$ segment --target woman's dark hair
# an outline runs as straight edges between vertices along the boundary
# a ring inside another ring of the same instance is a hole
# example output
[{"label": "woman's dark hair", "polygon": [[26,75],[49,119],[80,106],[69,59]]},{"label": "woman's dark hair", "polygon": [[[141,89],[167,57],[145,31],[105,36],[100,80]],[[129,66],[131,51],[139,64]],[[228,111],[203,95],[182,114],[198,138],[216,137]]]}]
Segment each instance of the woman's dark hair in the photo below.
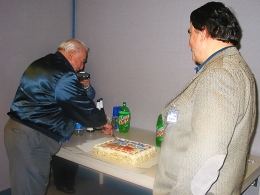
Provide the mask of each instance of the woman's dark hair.
[{"label": "woman's dark hair", "polygon": [[206,29],[211,37],[224,42],[231,43],[234,45],[238,45],[241,34],[241,30],[238,22],[235,16],[223,3],[219,2],[209,2],[195,10],[191,13],[190,17],[190,21],[194,27],[196,29],[201,31]]}]

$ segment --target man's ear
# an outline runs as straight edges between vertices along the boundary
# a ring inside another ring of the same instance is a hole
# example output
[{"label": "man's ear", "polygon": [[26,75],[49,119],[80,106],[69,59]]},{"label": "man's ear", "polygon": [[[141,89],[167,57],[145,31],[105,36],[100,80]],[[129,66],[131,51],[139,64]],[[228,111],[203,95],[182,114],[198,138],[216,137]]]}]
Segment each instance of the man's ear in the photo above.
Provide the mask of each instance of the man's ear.
[{"label": "man's ear", "polygon": [[71,59],[75,56],[76,52],[75,50],[71,50],[67,53],[69,54],[69,58]]}]

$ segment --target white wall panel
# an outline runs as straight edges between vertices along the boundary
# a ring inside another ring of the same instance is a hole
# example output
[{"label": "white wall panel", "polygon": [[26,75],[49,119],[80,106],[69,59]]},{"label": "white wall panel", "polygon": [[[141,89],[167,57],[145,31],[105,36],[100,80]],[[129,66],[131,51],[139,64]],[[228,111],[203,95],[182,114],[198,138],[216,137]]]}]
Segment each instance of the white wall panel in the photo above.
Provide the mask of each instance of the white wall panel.
[{"label": "white wall panel", "polygon": [[[190,1],[186,0],[180,1],[160,0],[134,0],[130,1],[114,0],[109,1],[103,0],[91,0],[87,1],[78,1],[76,6],[77,10],[77,15],[76,36],[84,41],[91,49],[88,62],[85,70],[90,72],[92,76],[92,82],[97,90],[97,97],[103,97],[107,113],[111,115],[113,105],[120,105],[125,100],[130,107],[132,114],[131,126],[142,128],[155,132],[155,125],[157,117],[166,102],[175,96],[178,92],[195,74],[194,69],[195,65],[191,58],[191,53],[188,47],[188,41],[189,37],[187,31],[189,27],[189,16],[192,11],[209,1],[202,0]],[[260,19],[260,0],[241,1],[233,0],[224,0],[223,2],[234,10],[242,28],[243,32],[240,51],[256,76],[257,83],[260,83],[260,70],[259,65],[260,57],[259,53],[260,49],[260,40],[259,36],[260,26],[257,24]],[[260,155],[260,149],[259,134],[257,131],[253,144],[252,153]]]},{"label": "white wall panel", "polygon": [[49,53],[55,52],[59,44],[63,41],[71,37],[71,30],[72,0],[54,0],[50,1],[34,0],[1,0],[0,13],[0,42],[1,48],[0,57],[1,61],[0,74],[0,123],[0,127],[1,131],[0,136],[0,191],[10,188],[8,165],[8,161],[3,141],[4,127],[8,119],[7,112],[9,111],[10,105],[15,94],[21,76],[26,67],[33,61]]},{"label": "white wall panel", "polygon": [[[183,86],[193,77],[195,73],[194,69],[195,65],[191,58],[191,53],[188,47],[188,41],[189,37],[187,31],[189,27],[189,18],[190,12],[209,1],[203,0],[190,1],[186,0],[180,1],[160,0],[113,0],[109,1],[103,0],[91,0],[87,1],[78,1],[76,6],[77,10],[77,23],[76,27],[77,31],[76,35],[85,42],[91,49],[88,62],[85,69],[91,73],[91,81],[97,91],[97,97],[103,97],[106,111],[111,116],[113,106],[120,105],[123,101],[127,102],[132,114],[131,126],[145,129],[151,131],[155,131],[156,120],[158,115],[167,101],[174,97]],[[222,0],[225,4],[233,9],[238,19],[243,31],[240,52],[251,68],[255,76],[259,92],[260,78],[260,70],[259,66],[260,58],[260,36],[259,38],[260,27],[258,24],[260,20],[260,0]],[[252,142],[251,153],[256,155],[260,155],[260,126],[258,125]],[[258,188],[252,187],[243,194],[249,195],[253,195]]]},{"label": "white wall panel", "polygon": [[[97,92],[96,98],[103,97],[106,112],[111,115],[113,106],[122,104],[126,100],[132,114],[131,126],[154,131],[156,120],[165,103],[175,96],[181,89],[195,74],[194,69],[195,65],[191,58],[191,54],[188,43],[189,14],[195,9],[209,1],[201,0],[190,1],[154,0],[92,0],[84,1],[76,1],[76,36],[86,43],[91,49],[86,69],[91,75],[91,81]],[[55,51],[59,43],[66,39],[71,37],[71,0],[57,0],[48,1],[36,0],[2,0],[0,8],[0,40],[1,48],[0,57],[1,61],[0,82],[0,101],[0,123],[2,131],[8,118],[6,115],[19,82],[20,76],[29,63],[42,56]],[[223,0],[224,3],[234,9],[243,30],[243,34],[240,51],[254,73],[258,86],[260,82],[259,56],[260,46],[260,40],[259,36],[260,28],[258,24],[260,20],[260,0]],[[8,162],[3,142],[3,131],[0,135],[2,142],[0,142],[0,191],[10,187],[9,181]],[[258,124],[251,151],[254,154],[260,155],[259,128]]]}]

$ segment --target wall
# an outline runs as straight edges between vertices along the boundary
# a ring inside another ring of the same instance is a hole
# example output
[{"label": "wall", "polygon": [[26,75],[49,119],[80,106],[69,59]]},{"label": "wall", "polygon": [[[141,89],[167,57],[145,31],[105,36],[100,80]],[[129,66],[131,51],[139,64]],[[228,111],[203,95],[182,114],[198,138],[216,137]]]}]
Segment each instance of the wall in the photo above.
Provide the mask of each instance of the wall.
[{"label": "wall", "polygon": [[[158,115],[167,101],[174,97],[178,92],[195,74],[195,65],[191,58],[191,52],[188,43],[189,36],[187,32],[189,25],[189,15],[193,10],[207,2],[206,0],[202,0],[190,1],[186,0],[180,1],[158,0],[137,0],[127,1],[115,0],[111,1],[99,0],[77,1],[77,23],[76,27],[77,31],[76,35],[86,43],[91,49],[86,69],[92,75],[91,78],[92,83],[97,90],[97,97],[103,97],[104,101],[105,109],[110,116],[114,105],[121,105],[123,101],[126,101],[131,111],[132,115],[131,125],[151,131],[155,131],[155,124]],[[240,51],[254,73],[258,84],[260,83],[259,55],[260,47],[260,39],[258,33],[260,30],[260,26],[256,25],[260,19],[260,0],[241,1],[233,0],[223,0],[225,4],[233,8],[243,30],[243,34]],[[256,133],[251,153],[260,155],[260,150],[259,133]]]},{"label": "wall", "polygon": [[[166,102],[173,98],[184,85],[193,77],[195,73],[194,69],[195,65],[191,58],[191,53],[188,47],[188,42],[189,36],[187,32],[189,25],[189,16],[192,11],[209,1],[206,0],[198,0],[192,1],[184,0],[180,1],[160,0],[135,0],[129,1],[115,0],[111,1],[101,0],[91,0],[87,1],[78,1],[76,6],[77,10],[77,37],[83,40],[91,49],[86,69],[91,75],[91,81],[97,92],[97,98],[103,97],[106,112],[110,115],[112,114],[112,107],[116,105],[121,105],[123,101],[126,101],[132,113],[131,125],[151,131],[155,131],[156,119]],[[259,39],[260,26],[256,25],[260,19],[260,0],[241,1],[233,0],[222,0],[226,5],[233,8],[242,28],[243,32],[240,51],[254,73],[258,86],[260,82],[259,56],[260,46],[260,37]],[[259,131],[260,126],[258,124],[251,150],[252,154],[260,155],[260,135]],[[252,187],[243,194],[246,195],[255,194],[259,187]]]},{"label": "wall", "polygon": [[3,132],[5,124],[8,119],[6,113],[8,112],[10,105],[15,93],[21,76],[24,70],[30,63],[38,58],[55,51],[61,42],[71,37],[71,15],[72,11],[71,4],[71,0],[62,1],[58,0],[47,1],[37,0],[1,0],[0,13],[0,42],[1,48],[0,57],[1,61],[0,76],[0,103],[0,128],[1,130],[0,137],[0,191],[1,191],[10,187],[8,165],[8,161],[4,145],[3,136]]},{"label": "wall", "polygon": [[[87,0],[85,1],[76,1],[76,37],[82,39],[91,49],[86,71],[91,72],[91,81],[97,92],[97,98],[103,97],[106,112],[111,115],[113,106],[122,104],[125,100],[132,112],[131,126],[155,131],[156,118],[161,111],[165,103],[175,96],[178,92],[195,74],[194,63],[191,59],[191,53],[188,47],[188,40],[189,16],[190,12],[208,1],[202,0],[189,1],[165,0]],[[46,54],[54,51],[59,43],[71,36],[71,1],[52,0],[47,2],[39,0],[30,1],[8,0],[2,0],[0,10],[0,41],[2,48],[0,54],[1,63],[0,79],[1,85],[0,124],[2,130],[8,118],[6,115],[17,87],[21,74],[30,62]],[[260,28],[257,24],[260,19],[260,0],[255,0],[223,0],[225,4],[234,8],[243,30],[243,34],[240,51],[254,73],[258,84],[260,80],[260,70],[258,66],[260,59],[260,39],[258,35]],[[8,162],[3,142],[0,145],[0,191],[9,187]],[[259,125],[252,146],[252,153],[260,156]],[[0,139],[3,139],[3,131],[0,135]]]}]

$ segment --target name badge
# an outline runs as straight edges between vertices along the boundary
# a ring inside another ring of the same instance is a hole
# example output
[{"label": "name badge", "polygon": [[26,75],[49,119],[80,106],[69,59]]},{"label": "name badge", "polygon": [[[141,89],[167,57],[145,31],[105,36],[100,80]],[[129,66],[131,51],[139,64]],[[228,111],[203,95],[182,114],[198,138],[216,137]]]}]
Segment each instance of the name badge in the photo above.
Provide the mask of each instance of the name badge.
[{"label": "name badge", "polygon": [[167,119],[167,123],[172,124],[176,124],[178,119],[178,110],[169,110],[168,112]]}]

